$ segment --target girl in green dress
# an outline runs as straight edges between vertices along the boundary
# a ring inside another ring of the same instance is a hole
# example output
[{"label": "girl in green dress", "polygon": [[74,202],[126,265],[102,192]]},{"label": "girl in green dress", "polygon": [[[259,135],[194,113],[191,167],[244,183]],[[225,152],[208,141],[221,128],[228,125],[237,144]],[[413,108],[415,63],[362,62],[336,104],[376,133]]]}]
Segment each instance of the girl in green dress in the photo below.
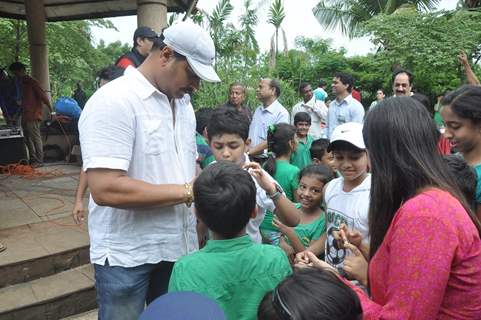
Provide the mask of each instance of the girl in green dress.
[{"label": "girl in green dress", "polygon": [[299,225],[294,228],[288,227],[274,217],[273,221],[273,225],[278,228],[284,237],[281,238],[280,245],[286,252],[290,259],[293,259],[296,253],[302,252],[310,245],[313,240],[319,239],[325,231],[325,217],[321,205],[323,200],[322,197],[324,187],[333,177],[332,171],[328,168],[322,165],[309,165],[300,172],[300,179],[299,186],[297,190],[297,194],[299,201],[298,205],[302,213]]}]

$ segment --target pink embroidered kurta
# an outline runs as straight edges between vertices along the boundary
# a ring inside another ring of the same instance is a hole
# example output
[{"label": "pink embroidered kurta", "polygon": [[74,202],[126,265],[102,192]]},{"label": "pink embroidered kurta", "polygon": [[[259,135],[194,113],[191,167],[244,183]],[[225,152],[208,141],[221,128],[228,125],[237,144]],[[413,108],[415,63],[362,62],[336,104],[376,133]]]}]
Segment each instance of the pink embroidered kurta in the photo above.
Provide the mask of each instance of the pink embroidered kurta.
[{"label": "pink embroidered kurta", "polygon": [[478,231],[459,201],[448,193],[437,189],[430,189],[408,200],[397,212],[381,245],[369,265],[369,276],[371,295],[371,300],[360,289],[354,288],[360,297],[364,312],[364,319],[417,319],[421,320],[438,319],[481,319],[481,244]]}]

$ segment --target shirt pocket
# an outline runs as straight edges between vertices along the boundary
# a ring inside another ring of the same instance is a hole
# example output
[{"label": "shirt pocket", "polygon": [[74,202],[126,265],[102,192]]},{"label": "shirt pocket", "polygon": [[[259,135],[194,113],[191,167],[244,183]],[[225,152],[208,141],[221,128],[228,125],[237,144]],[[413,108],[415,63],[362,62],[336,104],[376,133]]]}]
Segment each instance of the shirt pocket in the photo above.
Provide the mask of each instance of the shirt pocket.
[{"label": "shirt pocket", "polygon": [[145,154],[150,155],[158,155],[168,150],[169,146],[169,141],[171,138],[172,132],[169,132],[169,129],[167,125],[164,121],[156,120],[144,120],[144,129],[143,127],[144,135],[144,146]]}]

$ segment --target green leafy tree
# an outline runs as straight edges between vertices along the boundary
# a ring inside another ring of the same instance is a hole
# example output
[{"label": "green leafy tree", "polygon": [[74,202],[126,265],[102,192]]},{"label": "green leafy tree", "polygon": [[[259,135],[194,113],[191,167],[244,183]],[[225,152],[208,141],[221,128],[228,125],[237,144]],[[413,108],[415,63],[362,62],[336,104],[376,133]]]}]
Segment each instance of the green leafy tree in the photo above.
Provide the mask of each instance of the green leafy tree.
[{"label": "green leafy tree", "polygon": [[461,50],[466,50],[473,58],[480,57],[481,31],[481,12],[462,10],[447,13],[443,12],[423,13],[412,10],[402,10],[390,15],[379,15],[365,23],[364,27],[370,34],[373,43],[380,46],[377,54],[373,57],[378,64],[388,67],[383,74],[386,82],[389,82],[389,76],[392,67],[399,66],[412,70],[415,76],[415,87],[420,91],[433,97],[438,93],[447,89],[451,89],[461,84],[462,72],[456,57]]},{"label": "green leafy tree", "polygon": [[413,5],[417,10],[424,11],[432,10],[439,4],[439,0],[320,0],[313,10],[313,12],[320,24],[328,29],[333,30],[339,27],[343,34],[353,37],[359,34],[359,28],[360,24],[367,21],[378,14],[391,14],[401,7],[407,5]]}]

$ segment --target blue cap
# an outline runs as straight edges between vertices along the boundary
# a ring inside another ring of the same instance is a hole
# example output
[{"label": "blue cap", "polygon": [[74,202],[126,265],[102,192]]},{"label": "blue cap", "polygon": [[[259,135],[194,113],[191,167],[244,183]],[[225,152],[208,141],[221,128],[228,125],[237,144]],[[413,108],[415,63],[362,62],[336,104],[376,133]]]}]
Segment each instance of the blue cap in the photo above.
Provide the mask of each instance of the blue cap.
[{"label": "blue cap", "polygon": [[212,320],[225,320],[226,318],[223,311],[214,300],[197,293],[191,292],[173,292],[161,296],[152,302],[140,316],[139,320]]}]

